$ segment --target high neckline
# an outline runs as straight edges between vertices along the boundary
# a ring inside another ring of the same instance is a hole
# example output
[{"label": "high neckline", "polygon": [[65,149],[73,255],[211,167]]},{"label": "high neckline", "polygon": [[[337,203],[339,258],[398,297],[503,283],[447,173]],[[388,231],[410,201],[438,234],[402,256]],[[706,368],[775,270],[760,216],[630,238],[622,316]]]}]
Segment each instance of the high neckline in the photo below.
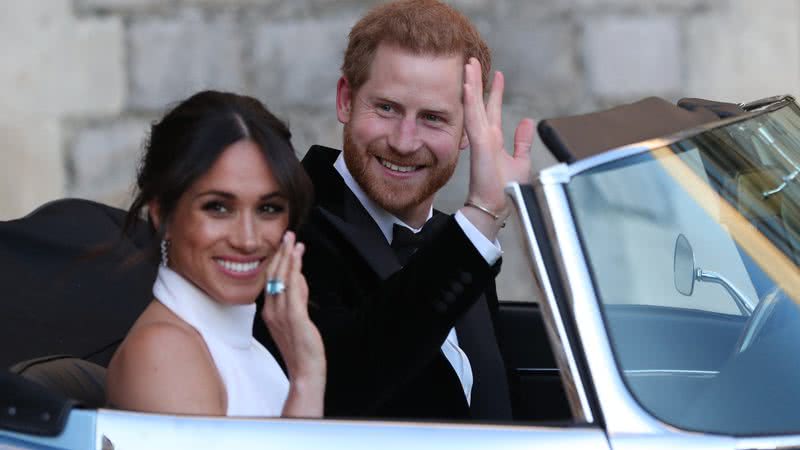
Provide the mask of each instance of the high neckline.
[{"label": "high neckline", "polygon": [[224,305],[213,299],[206,293],[178,273],[167,267],[161,266],[153,288],[153,293],[156,299],[178,316],[204,335],[209,333],[231,346],[238,348],[249,348],[253,343],[252,328],[256,310],[255,303],[244,305]]}]

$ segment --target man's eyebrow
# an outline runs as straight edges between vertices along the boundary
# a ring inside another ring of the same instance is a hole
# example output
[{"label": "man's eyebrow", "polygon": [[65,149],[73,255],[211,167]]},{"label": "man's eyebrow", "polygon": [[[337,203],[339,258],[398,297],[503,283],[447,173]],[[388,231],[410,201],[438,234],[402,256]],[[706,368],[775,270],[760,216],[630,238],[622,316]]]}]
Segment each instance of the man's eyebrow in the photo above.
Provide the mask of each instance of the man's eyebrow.
[{"label": "man's eyebrow", "polygon": [[376,95],[371,97],[368,99],[372,102],[382,103],[399,104],[399,102],[385,95]]},{"label": "man's eyebrow", "polygon": [[[448,117],[453,115],[453,111],[445,107],[436,107],[429,107],[431,108],[424,107],[419,110],[423,113],[439,115]],[[386,103],[390,104],[402,107],[404,106],[401,103],[385,95],[376,95],[370,98],[371,102]]]},{"label": "man's eyebrow", "polygon": [[422,112],[426,114],[431,114],[443,116],[448,116],[452,115],[452,112],[446,109],[440,109],[426,108],[428,109],[423,109]]}]

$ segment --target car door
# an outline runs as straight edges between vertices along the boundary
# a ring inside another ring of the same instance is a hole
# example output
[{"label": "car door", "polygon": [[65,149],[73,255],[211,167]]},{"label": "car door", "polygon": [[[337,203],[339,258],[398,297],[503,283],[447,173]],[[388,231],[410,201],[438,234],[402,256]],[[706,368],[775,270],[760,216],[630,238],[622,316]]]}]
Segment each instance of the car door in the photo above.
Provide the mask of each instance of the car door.
[{"label": "car door", "polygon": [[[644,446],[708,448],[787,448],[799,445],[796,400],[800,395],[796,380],[800,367],[796,357],[800,340],[800,274],[793,250],[796,223],[786,218],[799,201],[793,195],[790,174],[775,180],[769,160],[799,161],[795,137],[800,134],[800,108],[783,98],[760,114],[740,117],[668,137],[628,146],[544,170],[530,189],[543,223],[536,238],[554,248],[552,261],[545,268],[562,290],[556,293],[574,323],[574,347],[584,359],[586,372],[576,371],[588,388],[589,407],[600,417],[612,448],[640,448]],[[752,177],[765,178],[756,184]]]}]

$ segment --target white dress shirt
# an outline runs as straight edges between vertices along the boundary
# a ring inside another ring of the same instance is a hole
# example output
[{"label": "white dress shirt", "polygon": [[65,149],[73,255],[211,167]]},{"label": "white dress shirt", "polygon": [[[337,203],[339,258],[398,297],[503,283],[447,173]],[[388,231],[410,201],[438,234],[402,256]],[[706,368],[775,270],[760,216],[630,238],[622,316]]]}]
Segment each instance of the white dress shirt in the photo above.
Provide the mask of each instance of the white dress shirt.
[{"label": "white dress shirt", "polygon": [[[342,177],[345,183],[377,224],[388,242],[392,243],[393,233],[393,225],[397,224],[408,228],[417,234],[422,228],[413,228],[381,207],[368,196],[352,176],[347,167],[341,152],[333,166]],[[471,392],[473,381],[472,369],[467,356],[459,346],[455,328],[452,328],[442,346],[443,353],[450,363],[461,382],[468,404],[471,404]],[[489,241],[459,210],[455,215],[455,220],[478,251],[491,266],[503,255],[498,243]],[[432,217],[433,209],[431,208],[426,221]]]}]

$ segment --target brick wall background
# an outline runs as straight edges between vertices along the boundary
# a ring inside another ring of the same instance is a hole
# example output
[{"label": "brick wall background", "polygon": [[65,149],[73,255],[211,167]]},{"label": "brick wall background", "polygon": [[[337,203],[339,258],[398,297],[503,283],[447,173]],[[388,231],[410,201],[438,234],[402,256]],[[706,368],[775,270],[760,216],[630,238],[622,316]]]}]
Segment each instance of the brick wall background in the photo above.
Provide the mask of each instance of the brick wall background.
[{"label": "brick wall background", "polygon": [[[273,111],[290,122],[298,151],[303,153],[312,142],[339,147],[341,131],[334,112],[335,83],[348,29],[375,0],[18,0],[5,3],[0,19],[0,132],[0,220],[21,216],[45,201],[66,196],[85,197],[124,207],[128,204],[135,166],[148,123],[161,115],[166,105],[203,88],[233,90],[262,98]],[[495,68],[503,70],[507,77],[506,112],[507,139],[511,140],[513,127],[522,116],[540,118],[589,111],[655,94],[672,100],[689,95],[743,102],[770,95],[800,92],[800,0],[450,0],[477,23],[495,53]],[[466,164],[462,165],[437,202],[442,209],[458,208],[465,195]],[[534,170],[552,162],[540,146],[535,147]]]}]

